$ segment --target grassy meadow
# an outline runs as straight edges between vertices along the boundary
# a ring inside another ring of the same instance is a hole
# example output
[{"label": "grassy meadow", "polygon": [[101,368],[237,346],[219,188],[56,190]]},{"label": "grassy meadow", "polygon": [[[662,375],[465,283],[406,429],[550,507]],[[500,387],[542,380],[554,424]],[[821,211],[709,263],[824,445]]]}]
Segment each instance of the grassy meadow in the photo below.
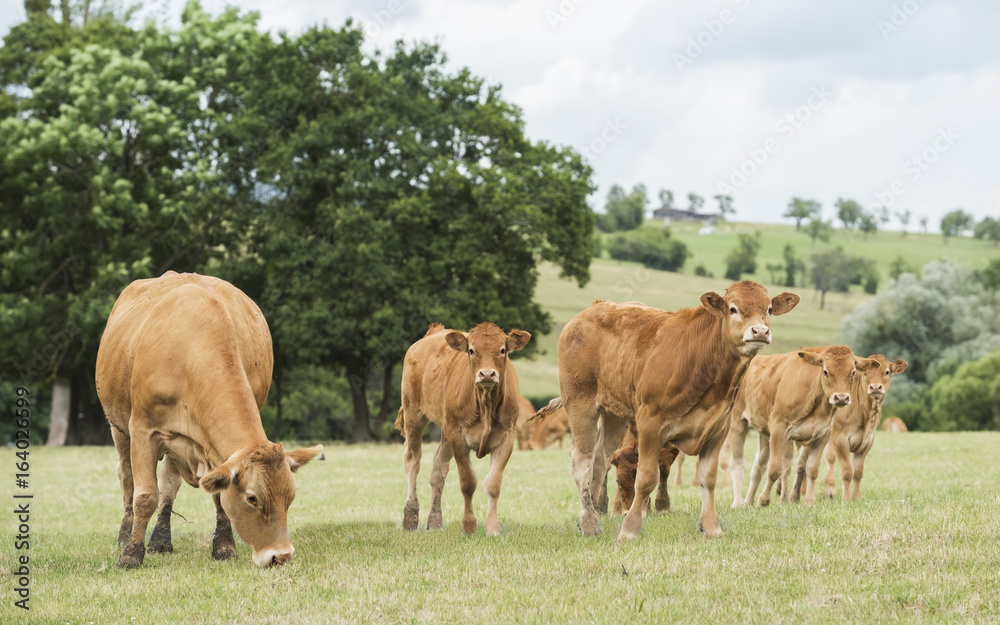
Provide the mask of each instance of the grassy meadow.
[{"label": "grassy meadow", "polygon": [[[860,502],[821,501],[813,507],[773,504],[770,508],[729,510],[730,489],[717,491],[725,536],[709,542],[698,532],[699,489],[673,486],[673,513],[648,517],[639,539],[618,544],[619,517],[603,519],[601,536],[585,539],[575,529],[577,502],[566,451],[516,452],[506,472],[500,504],[501,536],[487,539],[481,525],[470,538],[460,532],[461,499],[454,468],[445,487],[443,531],[406,533],[399,527],[405,488],[401,446],[328,446],[325,458],[300,470],[298,496],[290,511],[290,528],[297,558],[288,566],[262,570],[252,566],[249,548],[237,540],[238,560],[218,563],[209,557],[214,514],[210,496],[183,485],[174,509],[186,518],[174,517],[174,554],[148,554],[141,570],[118,571],[116,537],[121,511],[113,448],[32,449],[31,612],[13,608],[13,540],[4,541],[1,623],[612,623],[772,623],[1000,622],[1000,493],[1000,463],[984,462],[1000,444],[1000,433],[879,435],[868,464]],[[418,481],[423,525],[429,505],[428,479],[434,443],[426,446]],[[481,479],[474,504],[480,524],[485,514],[485,461],[473,461]],[[0,522],[7,537],[16,533],[11,513]],[[13,465],[13,450],[0,451],[2,464]],[[694,468],[686,462],[684,479],[687,483]]]}]

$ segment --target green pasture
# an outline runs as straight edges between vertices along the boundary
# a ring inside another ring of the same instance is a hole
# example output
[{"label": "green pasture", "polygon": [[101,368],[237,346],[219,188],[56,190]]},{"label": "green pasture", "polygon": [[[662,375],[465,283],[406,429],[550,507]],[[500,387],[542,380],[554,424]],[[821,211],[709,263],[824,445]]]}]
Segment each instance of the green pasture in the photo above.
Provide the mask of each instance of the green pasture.
[{"label": "green pasture", "polygon": [[[444,531],[405,533],[400,526],[405,487],[401,446],[329,446],[325,456],[298,473],[299,493],[289,513],[296,558],[289,566],[262,570],[252,566],[249,548],[238,541],[238,560],[218,563],[209,558],[214,511],[206,493],[183,486],[176,504],[173,554],[148,554],[141,570],[118,571],[116,537],[121,511],[113,448],[32,449],[31,612],[13,608],[13,514],[3,515],[1,623],[638,623],[983,623],[1000,621],[1000,464],[989,461],[1000,442],[998,433],[879,435],[867,465],[860,502],[821,501],[813,507],[773,504],[770,508],[729,510],[732,492],[721,488],[717,495],[725,536],[709,542],[698,532],[699,489],[674,486],[672,514],[648,517],[638,540],[618,544],[619,518],[604,519],[600,537],[581,537],[575,529],[577,502],[566,450],[515,453],[506,472],[500,504],[501,536],[487,539],[481,527],[469,538],[460,531],[461,498],[454,468],[445,487]],[[426,446],[419,482],[422,524],[426,522],[432,444]],[[480,488],[474,500],[480,523],[485,513],[485,496]],[[13,450],[2,450],[0,461],[13,466]],[[487,460],[474,462],[482,481]],[[685,483],[694,468],[685,464]]]}]

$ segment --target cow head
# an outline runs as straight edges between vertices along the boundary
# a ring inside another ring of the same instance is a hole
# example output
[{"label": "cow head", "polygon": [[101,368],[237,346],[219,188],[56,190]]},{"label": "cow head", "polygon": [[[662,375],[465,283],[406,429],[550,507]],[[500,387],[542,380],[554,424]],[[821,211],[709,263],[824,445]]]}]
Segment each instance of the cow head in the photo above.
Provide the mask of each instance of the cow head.
[{"label": "cow head", "polygon": [[847,346],[832,346],[816,348],[802,348],[796,353],[805,363],[822,368],[821,381],[823,390],[830,404],[838,407],[850,405],[851,401],[851,390],[854,379],[858,371],[867,372],[881,365],[878,361],[870,358],[862,359],[855,356]]},{"label": "cow head", "polygon": [[508,353],[522,349],[528,342],[531,334],[515,329],[506,335],[500,327],[486,321],[476,326],[467,333],[452,331],[445,336],[447,344],[457,351],[468,354],[474,383],[478,389],[502,388],[508,361]]},{"label": "cow head", "polygon": [[251,546],[253,562],[262,567],[290,562],[295,554],[287,529],[287,511],[295,496],[296,486],[292,473],[318,455],[323,449],[322,445],[286,452],[281,445],[268,442],[257,447],[238,452],[201,479],[200,484],[207,492],[219,495],[223,509],[242,540]]},{"label": "cow head", "polygon": [[888,390],[892,375],[900,373],[906,369],[908,364],[905,360],[898,359],[890,363],[887,358],[880,354],[869,355],[869,359],[878,361],[879,366],[866,371],[864,380],[868,395],[877,400],[883,399]]},{"label": "cow head", "polygon": [[714,314],[722,318],[727,338],[737,345],[743,355],[752,356],[760,349],[771,342],[771,334],[769,325],[772,315],[780,315],[791,311],[800,300],[799,296],[786,292],[780,294],[770,299],[764,286],[752,281],[741,281],[730,286],[722,297],[713,291],[702,295],[700,299],[704,307]]}]

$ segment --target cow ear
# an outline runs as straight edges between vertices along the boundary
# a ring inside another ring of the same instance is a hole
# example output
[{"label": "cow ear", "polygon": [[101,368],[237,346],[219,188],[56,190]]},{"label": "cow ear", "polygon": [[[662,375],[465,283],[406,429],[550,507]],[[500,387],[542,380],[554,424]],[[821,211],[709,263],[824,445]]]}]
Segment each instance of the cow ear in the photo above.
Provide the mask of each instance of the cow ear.
[{"label": "cow ear", "polygon": [[294,450],[285,453],[290,470],[294,473],[300,467],[312,460],[323,452],[323,445],[320,444],[313,447]]},{"label": "cow ear", "polygon": [[214,494],[221,492],[230,486],[235,480],[237,471],[228,463],[223,463],[212,471],[201,478],[200,485],[207,493]]},{"label": "cow ear", "polygon": [[463,353],[467,351],[469,346],[467,338],[464,333],[457,331],[451,331],[445,337],[447,344],[455,350]]},{"label": "cow ear", "polygon": [[894,374],[902,373],[907,368],[908,364],[905,360],[897,359],[891,364],[890,371]]},{"label": "cow ear", "polygon": [[707,292],[702,295],[700,299],[701,302],[704,307],[714,314],[725,317],[726,313],[726,304],[723,297],[714,292]]},{"label": "cow ear", "polygon": [[796,353],[802,360],[808,364],[816,366],[822,366],[822,356],[814,352],[805,350],[800,350]]},{"label": "cow ear", "polygon": [[516,351],[522,349],[529,341],[531,337],[530,333],[517,329],[513,329],[507,337],[506,345],[507,351],[510,352]]},{"label": "cow ear", "polygon": [[781,315],[791,311],[800,302],[800,297],[794,293],[784,292],[771,299],[772,311],[772,315]]},{"label": "cow ear", "polygon": [[864,359],[855,358],[855,364],[856,368],[860,371],[865,372],[878,368],[881,366],[880,362],[876,359],[872,358]]}]

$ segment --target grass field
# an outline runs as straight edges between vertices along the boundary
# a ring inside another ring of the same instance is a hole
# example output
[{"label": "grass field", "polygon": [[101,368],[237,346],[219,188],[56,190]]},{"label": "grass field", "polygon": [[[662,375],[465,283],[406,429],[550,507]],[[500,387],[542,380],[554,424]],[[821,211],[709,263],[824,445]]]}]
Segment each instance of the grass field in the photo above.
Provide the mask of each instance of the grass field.
[{"label": "grass field", "polygon": [[[444,531],[407,533],[399,528],[405,487],[400,446],[330,446],[325,457],[299,471],[299,493],[289,515],[296,557],[289,566],[262,570],[251,565],[249,548],[237,540],[238,560],[218,563],[209,558],[214,515],[210,497],[184,485],[174,508],[190,522],[174,517],[174,554],[148,554],[141,570],[123,571],[114,567],[120,551],[115,542],[121,511],[113,448],[32,449],[31,612],[13,608],[13,514],[4,514],[3,588],[0,623],[667,623],[1000,623],[1000,491],[1000,464],[989,460],[1000,443],[1000,433],[880,435],[869,459],[860,502],[823,501],[812,507],[774,504],[770,508],[729,510],[730,490],[717,493],[725,536],[709,542],[698,533],[699,489],[674,487],[672,514],[647,518],[640,538],[619,545],[615,540],[621,519],[603,519],[601,536],[586,539],[575,531],[576,500],[566,451],[516,452],[506,474],[500,504],[501,536],[487,539],[481,525],[471,538],[461,534],[460,497],[454,468],[445,487]],[[422,523],[426,522],[432,444],[426,446],[419,481]],[[480,523],[486,511],[481,485],[474,502]],[[0,462],[13,466],[13,450],[2,450]],[[474,461],[482,481],[487,461]]]}]

